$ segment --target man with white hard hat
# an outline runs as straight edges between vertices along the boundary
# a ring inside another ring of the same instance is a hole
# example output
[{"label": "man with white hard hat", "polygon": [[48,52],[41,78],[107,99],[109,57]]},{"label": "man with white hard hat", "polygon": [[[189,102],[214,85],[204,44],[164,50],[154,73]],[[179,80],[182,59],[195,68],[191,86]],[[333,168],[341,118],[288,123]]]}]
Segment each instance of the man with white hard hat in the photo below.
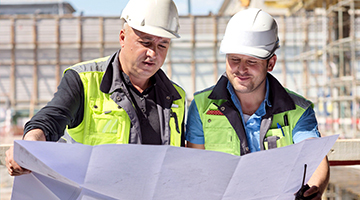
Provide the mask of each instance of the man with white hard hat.
[{"label": "man with white hard hat", "polygon": [[[107,57],[80,63],[66,69],[58,89],[51,101],[43,108],[25,125],[23,140],[56,141],[94,145],[113,143],[122,144],[143,144],[185,146],[184,133],[185,93],[183,89],[171,81],[160,68],[163,64],[168,51],[171,39],[180,37],[178,34],[179,24],[177,8],[172,0],[130,0],[122,12],[121,19],[125,20],[119,35],[121,49]],[[21,175],[30,171],[20,167],[13,159],[13,146],[6,153],[6,165],[10,175]]]},{"label": "man with white hard hat", "polygon": [[[227,24],[225,34],[220,47],[220,52],[226,55],[226,71],[214,86],[194,94],[194,99],[189,108],[186,129],[186,138],[188,147],[218,151],[240,156],[253,152],[290,145],[306,139],[320,137],[312,103],[301,96],[283,87],[270,73],[274,68],[277,58],[275,51],[279,47],[279,43],[277,23],[272,16],[262,10],[253,8],[241,11],[234,15]],[[311,199],[320,199],[325,189],[329,179],[329,166],[326,156],[308,183],[312,187],[305,192],[304,197],[313,195]]]}]

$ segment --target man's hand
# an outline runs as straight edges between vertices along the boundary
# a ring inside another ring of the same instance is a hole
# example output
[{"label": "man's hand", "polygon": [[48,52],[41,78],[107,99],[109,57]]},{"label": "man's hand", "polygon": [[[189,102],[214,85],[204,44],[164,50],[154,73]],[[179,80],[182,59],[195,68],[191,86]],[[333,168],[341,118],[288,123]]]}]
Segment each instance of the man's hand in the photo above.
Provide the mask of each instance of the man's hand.
[{"label": "man's hand", "polygon": [[[14,160],[13,154],[14,152],[14,148],[12,145],[6,152],[6,156],[5,161],[8,172],[11,176],[17,176],[25,174],[28,174],[32,171],[23,168],[17,164]],[[45,135],[41,129],[34,129],[25,134],[23,140],[36,141],[46,141]]]},{"label": "man's hand", "polygon": [[308,197],[314,194],[317,194],[312,198],[308,198],[311,200],[321,200],[322,193],[321,192],[319,188],[320,187],[318,187],[314,185],[315,186],[311,186],[308,190],[305,191],[303,196],[307,199],[306,197]]},{"label": "man's hand", "polygon": [[6,166],[8,170],[8,173],[12,176],[17,176],[30,173],[31,171],[28,170],[21,167],[14,161],[13,156],[13,146],[11,146],[6,152],[6,156],[5,160]]},{"label": "man's hand", "polygon": [[305,191],[303,195],[305,198],[315,194],[313,198],[309,198],[307,199],[316,200],[321,200],[321,197],[325,190],[329,181],[330,174],[329,163],[326,155],[325,157],[320,164],[308,182],[308,184],[310,187],[309,189]]}]

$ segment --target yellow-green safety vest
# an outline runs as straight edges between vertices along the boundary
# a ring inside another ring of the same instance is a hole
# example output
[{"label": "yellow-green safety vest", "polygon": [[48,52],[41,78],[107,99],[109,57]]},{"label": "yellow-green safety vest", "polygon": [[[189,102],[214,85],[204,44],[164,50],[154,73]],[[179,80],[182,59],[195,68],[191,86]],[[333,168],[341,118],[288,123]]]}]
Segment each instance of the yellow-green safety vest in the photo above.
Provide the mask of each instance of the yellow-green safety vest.
[{"label": "yellow-green safety vest", "polygon": [[[88,145],[113,144],[125,144],[129,143],[129,139],[131,126],[131,121],[125,110],[121,107],[111,98],[111,94],[104,93],[99,89],[105,70],[92,70],[88,71],[84,70],[82,72],[77,69],[77,71],[83,84],[84,92],[84,115],[82,122],[76,127],[66,129],[67,134],[76,142]],[[170,139],[169,145],[176,146],[181,146],[181,131],[179,126],[183,123],[185,100],[185,91],[174,83],[173,85],[182,98],[177,100],[173,101],[169,117]],[[65,71],[81,65],[82,68],[87,65],[98,65],[105,64],[109,57],[103,58],[78,64],[65,70]],[[70,139],[65,137],[66,141]],[[100,69],[98,66],[96,69]]]}]

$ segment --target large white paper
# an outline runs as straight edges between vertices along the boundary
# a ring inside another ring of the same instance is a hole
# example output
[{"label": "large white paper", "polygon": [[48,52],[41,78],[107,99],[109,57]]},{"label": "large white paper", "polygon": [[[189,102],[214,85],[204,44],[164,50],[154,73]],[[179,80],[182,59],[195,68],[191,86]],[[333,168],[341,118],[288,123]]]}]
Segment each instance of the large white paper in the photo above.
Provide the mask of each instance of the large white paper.
[{"label": "large white paper", "polygon": [[111,200],[122,199],[131,200],[170,199],[189,200],[194,199],[221,200],[242,199],[253,200],[258,199],[277,200],[294,199],[294,194],[301,186],[304,168],[304,164],[307,164],[306,182],[308,181],[315,170],[337,139],[338,135],[308,140],[300,143],[280,148],[248,154],[240,157],[218,152],[168,146],[113,144],[92,146],[77,144],[25,141],[15,141],[14,149],[15,153],[14,158],[22,167],[32,170],[31,174],[15,177],[12,195],[12,199],[16,200],[55,199],[84,200],[107,199]]}]

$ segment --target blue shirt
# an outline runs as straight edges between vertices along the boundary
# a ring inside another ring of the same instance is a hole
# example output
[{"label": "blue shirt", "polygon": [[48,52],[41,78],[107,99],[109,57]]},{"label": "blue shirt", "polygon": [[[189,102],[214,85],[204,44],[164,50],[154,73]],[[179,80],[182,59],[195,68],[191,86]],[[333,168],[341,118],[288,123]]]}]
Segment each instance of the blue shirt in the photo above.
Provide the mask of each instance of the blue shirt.
[{"label": "blue shirt", "polygon": [[[241,116],[243,125],[245,129],[249,147],[251,152],[260,151],[260,129],[261,119],[266,113],[265,105],[272,107],[268,100],[269,92],[269,85],[267,79],[266,86],[266,93],[265,98],[255,113],[250,117],[245,124],[244,117],[242,111],[240,102],[236,95],[232,85],[228,81],[227,88],[231,96],[231,99],[238,110]],[[310,106],[303,114],[294,128],[292,133],[294,143],[297,143],[305,139],[313,137],[320,137],[317,127],[317,122],[314,111]],[[196,144],[204,144],[204,135],[201,121],[195,101],[193,100],[189,108],[188,113],[185,136],[187,141]]]}]

